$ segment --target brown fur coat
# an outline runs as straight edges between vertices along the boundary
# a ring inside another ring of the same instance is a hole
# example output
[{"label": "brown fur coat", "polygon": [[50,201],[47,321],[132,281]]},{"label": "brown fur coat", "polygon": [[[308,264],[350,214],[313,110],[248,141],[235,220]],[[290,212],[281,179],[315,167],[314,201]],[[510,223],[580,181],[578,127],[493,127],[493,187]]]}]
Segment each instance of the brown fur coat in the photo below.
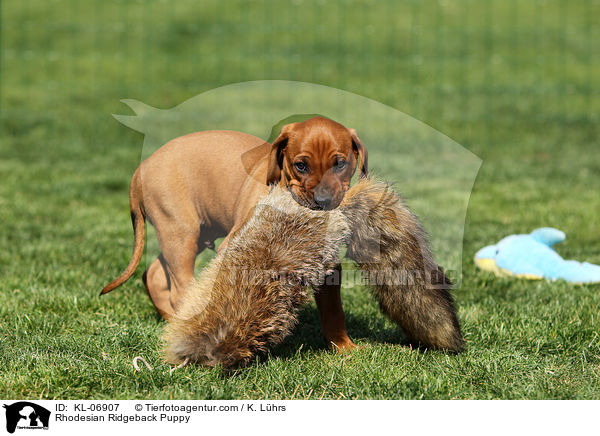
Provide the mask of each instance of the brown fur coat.
[{"label": "brown fur coat", "polygon": [[205,365],[231,367],[246,365],[257,354],[282,341],[297,322],[296,311],[306,298],[308,285],[320,284],[327,273],[339,262],[338,249],[344,241],[347,245],[347,253],[361,268],[383,312],[400,325],[411,341],[423,346],[459,352],[464,346],[452,298],[448,291],[450,283],[434,260],[427,243],[424,231],[416,218],[387,184],[366,179],[350,188],[339,208],[328,212],[310,210],[297,204],[289,192],[276,187],[259,203],[252,217],[234,237],[225,251],[218,254],[184,295],[180,308],[166,327],[165,336],[167,361],[178,364],[187,359]]},{"label": "brown fur coat", "polygon": [[448,291],[451,286],[443,271],[434,260],[426,239],[426,234],[415,215],[406,207],[402,200],[388,184],[369,180],[362,180],[347,192],[339,210],[348,218],[351,234],[348,243],[347,255],[356,262],[362,270],[383,312],[400,325],[410,340],[422,346],[459,352],[464,346],[452,297]]},{"label": "brown fur coat", "polygon": [[214,366],[220,363],[225,367],[244,366],[259,352],[263,352],[284,339],[295,325],[297,308],[306,300],[307,286],[320,283],[339,262],[339,247],[349,234],[347,222],[339,210],[328,213],[311,210],[299,205],[287,191],[275,186],[270,193],[260,201],[251,218],[233,238],[224,252],[218,254],[184,295],[179,309],[167,325],[165,335],[167,361],[178,364],[186,359],[209,366]]}]

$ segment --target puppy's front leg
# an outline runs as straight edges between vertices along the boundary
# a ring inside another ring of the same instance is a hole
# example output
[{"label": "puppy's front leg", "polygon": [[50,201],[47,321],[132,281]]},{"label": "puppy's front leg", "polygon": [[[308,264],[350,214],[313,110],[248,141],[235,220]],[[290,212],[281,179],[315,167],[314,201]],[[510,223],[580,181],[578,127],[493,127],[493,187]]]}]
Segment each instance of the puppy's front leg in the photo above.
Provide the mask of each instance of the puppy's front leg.
[{"label": "puppy's front leg", "polygon": [[322,332],[327,343],[331,347],[339,351],[350,350],[357,347],[348,336],[345,323],[345,316],[343,310],[340,293],[341,283],[341,275],[342,269],[339,263],[331,275],[327,276],[324,285],[314,289],[315,298],[320,317]]}]

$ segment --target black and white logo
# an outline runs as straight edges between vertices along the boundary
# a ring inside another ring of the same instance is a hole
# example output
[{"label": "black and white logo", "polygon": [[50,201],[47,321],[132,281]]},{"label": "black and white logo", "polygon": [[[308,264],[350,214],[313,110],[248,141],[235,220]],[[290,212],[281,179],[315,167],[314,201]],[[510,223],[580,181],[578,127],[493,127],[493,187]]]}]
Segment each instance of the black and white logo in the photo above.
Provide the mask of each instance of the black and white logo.
[{"label": "black and white logo", "polygon": [[6,410],[6,428],[9,433],[14,433],[16,429],[48,429],[49,421],[51,412],[43,407],[31,402],[21,401],[23,402],[17,402],[10,405],[2,405]]}]

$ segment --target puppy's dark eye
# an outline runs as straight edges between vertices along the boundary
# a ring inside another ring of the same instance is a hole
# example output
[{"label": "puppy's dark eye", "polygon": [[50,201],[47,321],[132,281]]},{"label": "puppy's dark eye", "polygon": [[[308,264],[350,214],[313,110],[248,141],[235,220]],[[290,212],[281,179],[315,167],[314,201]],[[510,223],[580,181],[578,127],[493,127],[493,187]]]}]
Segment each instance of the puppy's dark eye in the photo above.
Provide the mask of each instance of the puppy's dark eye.
[{"label": "puppy's dark eye", "polygon": [[294,166],[297,171],[302,174],[308,172],[308,165],[304,162],[301,161],[294,163]]},{"label": "puppy's dark eye", "polygon": [[346,161],[342,159],[338,159],[335,164],[334,166],[334,170],[339,172],[345,169],[347,165],[347,163]]}]

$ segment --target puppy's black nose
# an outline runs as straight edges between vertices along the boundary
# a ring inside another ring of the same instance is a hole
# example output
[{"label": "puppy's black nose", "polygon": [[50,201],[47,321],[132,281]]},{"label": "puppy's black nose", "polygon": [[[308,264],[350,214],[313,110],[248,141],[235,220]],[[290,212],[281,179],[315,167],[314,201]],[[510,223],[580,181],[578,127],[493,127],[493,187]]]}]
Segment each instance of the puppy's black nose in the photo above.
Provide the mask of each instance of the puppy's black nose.
[{"label": "puppy's black nose", "polygon": [[329,209],[332,203],[332,197],[328,195],[314,195],[314,200],[317,205],[322,209],[325,210]]}]

